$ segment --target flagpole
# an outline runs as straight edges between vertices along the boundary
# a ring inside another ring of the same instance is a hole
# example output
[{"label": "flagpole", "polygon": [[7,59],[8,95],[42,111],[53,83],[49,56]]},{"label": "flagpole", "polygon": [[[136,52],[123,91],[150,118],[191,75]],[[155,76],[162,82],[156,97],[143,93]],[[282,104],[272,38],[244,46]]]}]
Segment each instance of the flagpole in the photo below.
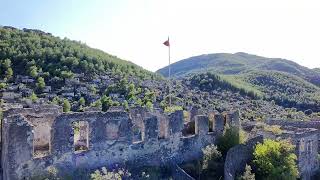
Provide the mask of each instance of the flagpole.
[{"label": "flagpole", "polygon": [[[171,108],[171,67],[170,52],[170,47],[171,45],[168,46],[168,51],[169,65],[169,70],[168,68],[169,74],[168,72],[169,76],[169,105]],[[168,42],[170,42],[169,39],[169,35],[168,38]]]}]

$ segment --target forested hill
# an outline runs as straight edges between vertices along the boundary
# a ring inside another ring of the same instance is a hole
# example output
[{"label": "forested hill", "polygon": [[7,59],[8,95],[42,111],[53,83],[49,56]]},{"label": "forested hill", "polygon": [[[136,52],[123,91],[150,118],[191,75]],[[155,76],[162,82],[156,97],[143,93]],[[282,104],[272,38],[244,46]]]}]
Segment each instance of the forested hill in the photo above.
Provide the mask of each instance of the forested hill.
[{"label": "forested hill", "polygon": [[61,39],[50,34],[39,30],[25,29],[21,30],[11,27],[4,27],[0,27],[0,71],[1,79],[8,78],[15,75],[29,75],[36,77],[39,72],[42,76],[48,79],[55,77],[63,78],[72,76],[75,73],[84,73],[88,76],[100,75],[102,74],[111,73],[119,75],[123,74],[137,76],[143,78],[154,78],[155,75],[128,61],[122,60],[117,57],[96,49],[91,48],[84,44],[79,42],[70,40],[66,38]]},{"label": "forested hill", "polygon": [[[302,66],[292,61],[287,60],[278,58],[267,58],[259,56],[243,53],[227,54],[229,53],[219,53],[215,54],[210,54],[197,56],[188,58],[177,62],[171,65],[171,76],[181,77],[191,73],[195,73],[203,71],[211,71],[216,73],[225,74],[238,74],[250,71],[257,70],[257,71],[264,70],[270,70],[283,72],[291,74],[299,77],[319,86],[320,84],[320,73],[319,69],[310,69]],[[168,66],[158,70],[157,72],[165,76],[168,76]]]},{"label": "forested hill", "polygon": [[[261,78],[257,75],[238,77],[210,74],[189,76],[181,80],[172,80],[170,92],[168,81],[156,74],[148,71],[128,61],[122,60],[114,56],[99,50],[91,48],[82,43],[57,37],[39,30],[25,29],[21,30],[11,27],[0,27],[0,104],[14,102],[30,105],[30,103],[49,103],[63,106],[64,112],[73,111],[84,111],[91,108],[98,110],[107,111],[114,106],[128,110],[131,107],[145,107],[151,110],[160,108],[167,112],[171,112],[178,109],[189,110],[196,106],[203,110],[217,110],[221,112],[239,108],[242,113],[242,118],[249,119],[263,119],[274,116],[285,117],[294,114],[296,119],[308,119],[318,114],[309,113],[307,118],[305,113],[297,111],[297,109],[286,109],[275,104],[272,100],[280,100],[301,97],[302,106],[298,110],[318,109],[314,104],[319,104],[317,91],[320,89],[308,82],[308,90],[301,90],[300,86],[287,86],[289,91],[283,91],[281,83],[276,80],[271,93],[267,92],[268,81],[259,83]],[[296,71],[306,75],[313,75],[306,70],[298,68]],[[271,94],[277,94],[281,98],[267,98]],[[287,96],[292,92],[299,93],[292,96]],[[295,106],[294,102],[285,107]],[[247,68],[250,64],[248,59],[246,63]],[[309,100],[304,98],[304,95],[308,95]],[[243,69],[242,74],[249,72]],[[173,73],[178,73],[176,68]],[[229,67],[225,64],[225,70]],[[262,63],[256,62],[257,66]],[[278,74],[271,77],[276,78]]]}]

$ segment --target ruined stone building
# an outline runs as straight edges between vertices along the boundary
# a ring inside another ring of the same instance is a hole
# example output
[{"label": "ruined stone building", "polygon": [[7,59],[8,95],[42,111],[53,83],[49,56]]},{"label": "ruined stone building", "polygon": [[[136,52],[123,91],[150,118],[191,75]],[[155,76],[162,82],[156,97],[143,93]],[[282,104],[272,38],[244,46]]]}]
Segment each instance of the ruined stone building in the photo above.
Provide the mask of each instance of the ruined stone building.
[{"label": "ruined stone building", "polygon": [[136,166],[174,164],[196,159],[201,156],[201,149],[209,144],[215,143],[216,137],[221,134],[226,123],[235,124],[239,124],[239,112],[229,113],[224,116],[218,114],[209,116],[201,115],[197,115],[194,119],[194,133],[184,137],[182,133],[184,126],[184,119],[182,111],[177,111],[169,115],[158,112],[151,113],[141,108],[131,109],[129,113],[123,111],[101,112],[96,111],[92,112],[62,113],[61,108],[56,106],[43,105],[38,107],[26,108],[18,107],[5,110],[2,126],[1,166],[3,179],[8,180],[29,179],[37,176],[46,174],[49,169],[56,169],[60,176],[67,174],[71,174],[79,169],[93,170],[104,166],[108,167],[115,164],[127,165],[131,164]]},{"label": "ruined stone building", "polygon": [[[244,128],[249,132],[251,136],[255,136],[255,138],[252,138],[247,144],[243,145],[238,145],[234,147],[229,150],[226,158],[225,167],[225,180],[233,180],[237,174],[243,172],[245,165],[253,159],[252,155],[254,148],[253,148],[255,144],[263,141],[263,139],[282,139],[289,140],[295,147],[295,153],[297,157],[297,164],[300,178],[304,180],[308,180],[312,178],[319,169],[319,158],[318,160],[319,145],[320,121],[313,121],[309,122],[303,121],[281,120],[268,120],[264,124],[260,124],[256,122],[250,123],[250,130],[247,129],[248,124],[244,123]],[[263,129],[264,126],[277,126],[281,128],[281,132],[276,133]]]}]

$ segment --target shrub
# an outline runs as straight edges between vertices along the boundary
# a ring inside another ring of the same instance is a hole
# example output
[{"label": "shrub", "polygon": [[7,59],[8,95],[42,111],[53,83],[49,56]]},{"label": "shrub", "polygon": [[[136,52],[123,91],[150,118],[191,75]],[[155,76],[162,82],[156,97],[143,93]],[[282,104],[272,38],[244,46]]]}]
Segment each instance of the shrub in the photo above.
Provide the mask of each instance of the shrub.
[{"label": "shrub", "polygon": [[38,99],[37,95],[33,92],[31,95],[30,97],[29,95],[29,99],[33,102],[36,102]]},{"label": "shrub", "polygon": [[127,170],[123,169],[121,169],[113,171],[108,171],[104,166],[101,170],[97,170],[93,173],[90,175],[92,180],[121,180],[125,177],[130,177],[131,175]]},{"label": "shrub", "polygon": [[276,125],[265,125],[264,128],[265,131],[268,131],[273,133],[277,135],[278,135],[282,134],[282,130],[281,130],[280,126]]},{"label": "shrub", "polygon": [[236,179],[241,180],[255,180],[255,175],[256,174],[252,173],[252,169],[250,165],[246,165],[245,170],[245,171],[242,176],[241,176]]},{"label": "shrub", "polygon": [[71,106],[68,100],[66,99],[64,99],[63,104],[63,112],[69,112],[71,110]]},{"label": "shrub", "polygon": [[5,83],[0,83],[0,90],[3,89],[5,89],[7,86],[7,84]]},{"label": "shrub", "polygon": [[224,169],[224,163],[223,158],[221,152],[218,151],[217,146],[213,145],[209,145],[202,149],[203,155],[201,175],[201,179],[212,179],[210,178],[217,179],[223,177]]},{"label": "shrub", "polygon": [[229,149],[236,145],[241,144],[245,142],[245,134],[242,130],[237,127],[229,127],[227,124],[224,129],[225,129],[222,136],[218,138],[218,142],[217,143],[218,149],[222,154],[225,157]]},{"label": "shrub", "polygon": [[277,141],[267,139],[262,143],[257,144],[253,153],[254,157],[253,162],[257,170],[257,176],[260,179],[284,179],[293,180],[298,177],[298,169],[296,164],[297,156],[293,153],[294,147],[290,142],[285,140]]},{"label": "shrub", "polygon": [[182,110],[184,109],[180,106],[167,106],[164,111],[166,113],[170,113],[174,112],[178,110]]}]

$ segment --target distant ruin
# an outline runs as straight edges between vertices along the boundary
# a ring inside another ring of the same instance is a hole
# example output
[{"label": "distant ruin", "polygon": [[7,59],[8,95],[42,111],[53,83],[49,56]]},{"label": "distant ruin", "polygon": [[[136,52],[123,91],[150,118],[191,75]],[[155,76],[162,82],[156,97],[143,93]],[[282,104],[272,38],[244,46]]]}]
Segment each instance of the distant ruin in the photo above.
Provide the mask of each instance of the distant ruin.
[{"label": "distant ruin", "polygon": [[103,166],[107,167],[116,164],[122,164],[131,163],[136,166],[145,165],[154,165],[173,164],[185,162],[199,158],[202,154],[201,149],[207,145],[215,143],[217,136],[221,135],[226,124],[240,125],[239,116],[239,111],[235,111],[227,114],[196,115],[194,119],[194,133],[184,137],[182,133],[184,126],[184,117],[182,111],[177,111],[171,114],[167,115],[157,111],[153,112],[149,112],[143,108],[137,108],[129,110],[129,113],[122,111],[100,112],[96,111],[92,112],[66,113],[62,113],[61,107],[50,105],[42,105],[31,108],[12,108],[4,112],[4,116],[2,126],[2,156],[1,167],[3,171],[3,179],[18,180],[46,174],[49,168],[53,168],[57,169],[60,175],[71,173],[79,169],[85,169],[90,170],[99,168]]}]

